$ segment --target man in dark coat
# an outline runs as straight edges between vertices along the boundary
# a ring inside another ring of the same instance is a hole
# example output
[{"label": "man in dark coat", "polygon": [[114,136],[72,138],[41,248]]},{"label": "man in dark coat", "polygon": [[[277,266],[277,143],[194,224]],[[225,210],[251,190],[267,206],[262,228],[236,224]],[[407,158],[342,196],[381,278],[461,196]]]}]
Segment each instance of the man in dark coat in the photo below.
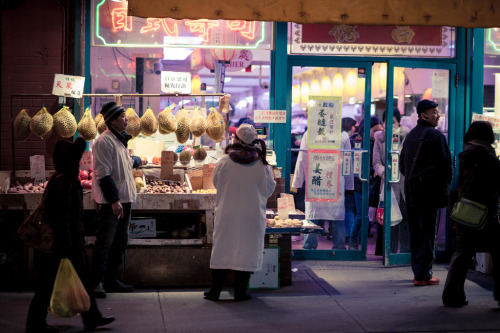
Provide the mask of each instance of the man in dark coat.
[{"label": "man in dark coat", "polygon": [[418,124],[407,136],[401,153],[400,170],[405,177],[405,192],[410,230],[411,264],[414,275],[414,285],[418,286],[433,285],[439,284],[439,279],[432,276],[432,266],[434,259],[435,239],[438,213],[440,208],[445,207],[448,202],[448,189],[452,179],[452,169],[451,154],[445,137],[440,131],[435,129],[439,122],[440,116],[437,103],[429,100],[422,100],[417,104]]}]

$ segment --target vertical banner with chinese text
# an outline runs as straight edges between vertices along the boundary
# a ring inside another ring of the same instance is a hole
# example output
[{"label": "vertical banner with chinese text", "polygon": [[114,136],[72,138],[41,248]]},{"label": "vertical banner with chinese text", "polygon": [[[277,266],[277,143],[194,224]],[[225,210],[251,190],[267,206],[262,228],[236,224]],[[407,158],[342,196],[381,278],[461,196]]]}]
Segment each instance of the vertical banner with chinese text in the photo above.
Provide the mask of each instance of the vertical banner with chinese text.
[{"label": "vertical banner with chinese text", "polygon": [[341,164],[340,159],[340,150],[308,149],[307,156],[308,163],[307,168],[306,195],[306,201],[325,202],[337,202],[339,199],[339,194],[340,168]]},{"label": "vertical banner with chinese text", "polygon": [[342,107],[342,97],[322,96],[310,96],[308,104],[308,149],[340,149],[341,145],[341,129]]}]

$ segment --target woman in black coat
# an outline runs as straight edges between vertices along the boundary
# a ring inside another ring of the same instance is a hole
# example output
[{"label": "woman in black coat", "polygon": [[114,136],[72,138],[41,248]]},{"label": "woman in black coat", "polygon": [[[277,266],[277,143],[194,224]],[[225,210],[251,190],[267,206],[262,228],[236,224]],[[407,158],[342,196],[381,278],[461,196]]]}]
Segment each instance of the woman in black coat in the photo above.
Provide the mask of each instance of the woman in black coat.
[{"label": "woman in black coat", "polygon": [[85,233],[82,221],[83,211],[83,199],[82,188],[78,177],[80,160],[86,147],[86,142],[81,138],[77,138],[75,142],[61,141],[56,143],[53,157],[55,172],[49,180],[44,193],[45,204],[43,214],[43,220],[50,225],[53,231],[54,243],[53,253],[44,253],[35,250],[34,264],[40,274],[36,282],[35,293],[29,308],[26,326],[26,332],[57,332],[58,330],[47,325],[46,318],[55,279],[61,258],[69,258],[83,283],[90,297],[91,305],[89,311],[81,314],[86,330],[91,330],[99,326],[105,325],[114,321],[114,317],[103,317],[98,308],[92,293],[93,287],[90,283],[89,274],[89,261],[85,246]]},{"label": "woman in black coat", "polygon": [[500,241],[500,227],[497,215],[499,206],[498,202],[500,190],[500,162],[496,156],[493,148],[494,136],[491,123],[482,121],[478,121],[471,124],[464,138],[464,151],[459,154],[459,165],[458,196],[489,206],[486,225],[483,230],[474,230],[455,222],[456,242],[456,248],[450,263],[450,267],[442,296],[443,304],[450,307],[460,307],[468,304],[464,289],[467,272],[475,252],[490,252],[493,262],[494,286],[494,299],[500,303]]}]

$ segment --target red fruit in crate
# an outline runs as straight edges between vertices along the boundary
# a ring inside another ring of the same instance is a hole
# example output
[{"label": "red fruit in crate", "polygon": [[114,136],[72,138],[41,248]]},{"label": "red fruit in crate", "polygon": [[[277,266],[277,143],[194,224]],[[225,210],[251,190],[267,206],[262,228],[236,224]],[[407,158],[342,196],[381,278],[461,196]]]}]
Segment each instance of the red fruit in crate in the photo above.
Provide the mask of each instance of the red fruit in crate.
[{"label": "red fruit in crate", "polygon": [[91,180],[92,180],[92,172],[89,172],[88,175],[88,179]]},{"label": "red fruit in crate", "polygon": [[82,188],[85,189],[92,189],[92,181],[90,180],[83,180],[82,183]]},{"label": "red fruit in crate", "polygon": [[81,180],[86,180],[90,179],[88,177],[88,171],[82,170],[81,170],[79,174]]},{"label": "red fruit in crate", "polygon": [[89,173],[92,173],[93,172],[93,168],[91,166],[88,170]]}]

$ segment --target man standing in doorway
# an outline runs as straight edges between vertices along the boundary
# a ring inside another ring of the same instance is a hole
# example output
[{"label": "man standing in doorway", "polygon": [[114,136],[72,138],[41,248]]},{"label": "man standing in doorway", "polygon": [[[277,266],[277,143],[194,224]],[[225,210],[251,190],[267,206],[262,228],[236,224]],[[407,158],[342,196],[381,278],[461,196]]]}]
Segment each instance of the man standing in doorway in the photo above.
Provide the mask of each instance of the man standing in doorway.
[{"label": "man standing in doorway", "polygon": [[136,189],[132,168],[140,166],[140,158],[130,156],[127,145],[132,136],[125,132],[127,125],[127,120],[124,109],[114,102],[108,102],[102,108],[101,112],[109,130],[104,131],[95,142],[93,148],[93,165],[94,173],[92,191],[93,196],[97,204],[99,224],[97,231],[92,263],[92,272],[95,285],[94,296],[98,298],[106,298],[106,292],[133,292],[133,287],[124,283],[119,280],[120,270],[123,263],[125,250],[128,243],[128,232],[131,215],[131,205],[136,199]]},{"label": "man standing in doorway", "polygon": [[401,154],[400,170],[405,177],[405,190],[410,231],[411,264],[414,275],[414,286],[439,285],[439,279],[432,276],[432,267],[434,256],[438,209],[448,205],[448,189],[452,179],[452,169],[451,154],[445,136],[435,128],[439,124],[440,115],[437,103],[429,100],[423,100],[418,103],[417,108],[418,119],[416,127],[410,131],[405,140]]}]

